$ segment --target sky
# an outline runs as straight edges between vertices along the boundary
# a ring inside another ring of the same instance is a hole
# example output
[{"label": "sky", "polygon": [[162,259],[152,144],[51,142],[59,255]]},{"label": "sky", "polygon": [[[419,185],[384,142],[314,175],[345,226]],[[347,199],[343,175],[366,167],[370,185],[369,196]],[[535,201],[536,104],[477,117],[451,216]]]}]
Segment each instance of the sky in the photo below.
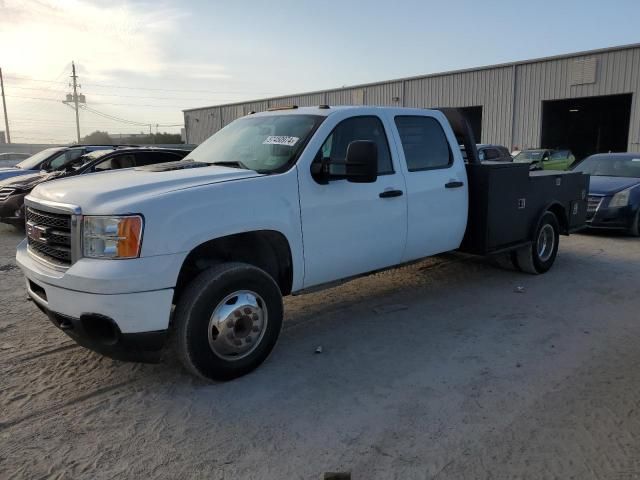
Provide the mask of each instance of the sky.
[{"label": "sky", "polygon": [[185,109],[317,90],[640,42],[640,0],[525,1],[463,0],[434,1],[296,0],[267,1],[231,0],[0,0],[0,67],[3,71],[12,142],[59,143],[75,141],[75,114],[63,101],[70,88],[71,61],[75,62],[87,109],[80,110],[81,136],[99,130],[116,134],[148,132],[179,132]]}]

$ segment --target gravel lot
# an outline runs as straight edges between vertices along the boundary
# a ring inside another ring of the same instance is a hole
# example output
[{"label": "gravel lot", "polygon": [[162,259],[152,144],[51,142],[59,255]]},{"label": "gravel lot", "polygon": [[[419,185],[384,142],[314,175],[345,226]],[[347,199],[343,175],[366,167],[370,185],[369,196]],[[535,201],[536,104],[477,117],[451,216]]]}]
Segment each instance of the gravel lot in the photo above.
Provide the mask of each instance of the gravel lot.
[{"label": "gravel lot", "polygon": [[[480,259],[454,254],[441,256],[416,265],[366,278],[320,293],[287,299],[285,329],[273,356],[255,373],[229,383],[205,384],[188,376],[172,360],[159,365],[126,364],[110,360],[78,347],[46,320],[26,296],[22,277],[12,257],[20,236],[10,227],[0,227],[0,478],[95,478],[320,479],[325,471],[351,471],[353,479],[541,478],[612,479],[640,478],[640,240],[620,236],[584,235],[562,238],[559,258],[552,272],[536,277],[496,269]],[[323,354],[313,353],[322,344]]]}]

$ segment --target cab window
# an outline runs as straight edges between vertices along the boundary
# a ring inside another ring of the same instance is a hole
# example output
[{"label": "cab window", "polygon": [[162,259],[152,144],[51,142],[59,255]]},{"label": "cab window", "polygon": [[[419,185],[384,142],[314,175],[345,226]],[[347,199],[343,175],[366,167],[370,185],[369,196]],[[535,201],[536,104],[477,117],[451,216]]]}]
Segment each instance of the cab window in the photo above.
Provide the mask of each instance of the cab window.
[{"label": "cab window", "polygon": [[393,167],[387,137],[382,123],[377,116],[361,116],[347,119],[339,123],[327,138],[317,155],[316,162],[329,159],[331,175],[340,175],[345,173],[344,163],[348,146],[352,142],[356,140],[365,140],[374,142],[377,146],[378,166],[378,175],[393,174]]},{"label": "cab window", "polygon": [[453,156],[446,136],[439,122],[432,117],[418,116],[396,116],[395,121],[400,137],[408,170],[411,172],[449,167],[453,161]]}]

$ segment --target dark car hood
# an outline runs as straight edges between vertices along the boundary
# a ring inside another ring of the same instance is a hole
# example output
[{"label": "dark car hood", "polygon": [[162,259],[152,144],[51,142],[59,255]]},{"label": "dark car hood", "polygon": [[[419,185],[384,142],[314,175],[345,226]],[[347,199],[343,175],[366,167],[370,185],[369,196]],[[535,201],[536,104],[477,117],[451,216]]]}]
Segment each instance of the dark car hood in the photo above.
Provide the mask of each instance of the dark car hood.
[{"label": "dark car hood", "polygon": [[30,190],[41,183],[63,176],[65,172],[51,172],[47,173],[39,172],[21,176],[0,182],[0,188],[4,188],[6,187],[18,190]]},{"label": "dark car hood", "polygon": [[619,177],[605,176],[592,176],[590,178],[590,193],[604,195],[613,194],[625,189],[636,185],[640,185],[640,178]]}]

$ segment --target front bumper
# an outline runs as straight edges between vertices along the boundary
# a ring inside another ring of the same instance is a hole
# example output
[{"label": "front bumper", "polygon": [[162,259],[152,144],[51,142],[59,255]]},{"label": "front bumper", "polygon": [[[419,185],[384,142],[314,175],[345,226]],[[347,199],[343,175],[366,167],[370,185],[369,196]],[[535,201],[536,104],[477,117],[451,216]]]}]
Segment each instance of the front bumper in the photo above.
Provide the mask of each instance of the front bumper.
[{"label": "front bumper", "polygon": [[609,201],[605,199],[597,210],[587,216],[586,223],[587,227],[601,229],[624,230],[629,230],[632,226],[638,209],[634,210],[632,206],[616,207],[611,208],[603,205]]},{"label": "front bumper", "polygon": [[61,330],[81,346],[117,360],[153,363],[160,361],[162,349],[166,341],[167,330],[151,332],[131,333],[124,334],[118,328],[114,321],[108,317],[98,315],[86,314],[76,318],[55,312],[47,308],[45,302],[40,301],[39,297],[30,291],[29,293],[34,302],[56,327]]},{"label": "front bumper", "polygon": [[117,261],[81,259],[65,271],[56,270],[38,261],[28,252],[25,240],[17,248],[16,259],[26,278],[28,294],[42,311],[60,328],[81,345],[114,358],[130,360],[151,361],[146,357],[149,352],[158,352],[162,345],[168,329],[173,300],[173,288],[178,272],[175,268],[182,256],[162,256],[143,259]]}]

